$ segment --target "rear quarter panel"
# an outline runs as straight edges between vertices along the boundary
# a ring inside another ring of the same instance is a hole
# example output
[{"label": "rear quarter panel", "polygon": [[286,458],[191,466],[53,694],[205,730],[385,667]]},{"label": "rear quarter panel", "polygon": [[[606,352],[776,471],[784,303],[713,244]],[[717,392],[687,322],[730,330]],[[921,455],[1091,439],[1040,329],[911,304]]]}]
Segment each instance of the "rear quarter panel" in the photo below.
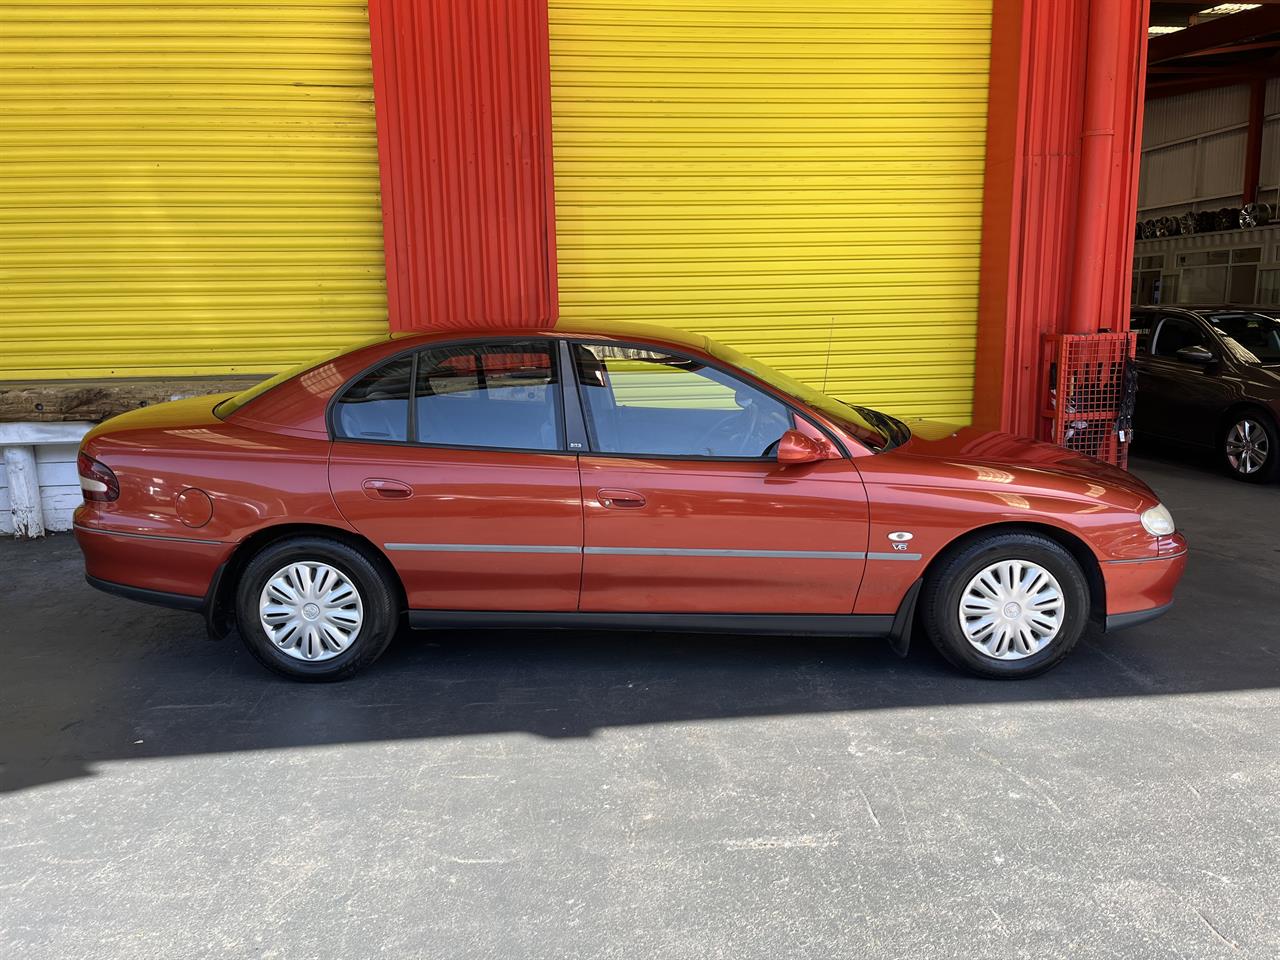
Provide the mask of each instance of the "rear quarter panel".
[{"label": "rear quarter panel", "polygon": [[[120,484],[120,498],[108,503],[88,501],[76,512],[77,533],[90,575],[113,582],[188,595],[204,595],[216,569],[245,537],[268,526],[285,522],[310,523],[350,529],[335,507],[327,482],[328,441],[260,432],[216,419],[178,418],[180,422],[166,423],[164,410],[159,419],[139,418],[136,428],[127,422],[90,434],[83,446],[85,452],[111,467]],[[178,497],[188,491],[201,491],[213,506],[206,523],[194,523],[179,516]]]}]

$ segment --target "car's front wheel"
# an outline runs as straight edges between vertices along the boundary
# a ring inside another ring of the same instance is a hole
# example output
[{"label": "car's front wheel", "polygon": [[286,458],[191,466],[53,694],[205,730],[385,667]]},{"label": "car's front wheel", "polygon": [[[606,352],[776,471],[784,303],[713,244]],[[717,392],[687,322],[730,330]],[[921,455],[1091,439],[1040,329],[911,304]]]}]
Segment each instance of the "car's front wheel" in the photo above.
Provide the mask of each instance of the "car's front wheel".
[{"label": "car's front wheel", "polygon": [[921,598],[923,624],[934,645],[950,663],[985,677],[1013,679],[1041,674],[1061,661],[1081,637],[1090,617],[1090,595],[1086,577],[1074,557],[1058,543],[1033,533],[997,533],[977,538],[942,558],[937,568],[929,572]]},{"label": "car's front wheel", "polygon": [[387,647],[395,630],[397,614],[396,596],[377,564],[362,552],[342,542],[317,536],[286,539],[270,544],[250,560],[239,578],[236,597],[237,622],[246,647],[263,665],[276,672],[298,680],[320,682],[345,679],[372,663]]},{"label": "car's front wheel", "polygon": [[1236,478],[1250,482],[1266,482],[1274,478],[1280,465],[1280,446],[1274,421],[1262,411],[1245,410],[1230,417],[1220,441],[1220,451],[1225,467]]}]

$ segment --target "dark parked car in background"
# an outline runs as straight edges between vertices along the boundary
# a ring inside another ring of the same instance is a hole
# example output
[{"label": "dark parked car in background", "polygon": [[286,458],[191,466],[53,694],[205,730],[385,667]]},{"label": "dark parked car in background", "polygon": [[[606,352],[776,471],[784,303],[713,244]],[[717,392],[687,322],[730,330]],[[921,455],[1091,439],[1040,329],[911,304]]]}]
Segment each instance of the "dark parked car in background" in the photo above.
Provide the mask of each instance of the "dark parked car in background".
[{"label": "dark parked car in background", "polygon": [[1131,328],[1137,335],[1138,390],[1134,424],[1137,435],[1217,450],[1225,467],[1237,478],[1257,483],[1276,478],[1280,455],[1280,308],[1170,306],[1134,308]]}]

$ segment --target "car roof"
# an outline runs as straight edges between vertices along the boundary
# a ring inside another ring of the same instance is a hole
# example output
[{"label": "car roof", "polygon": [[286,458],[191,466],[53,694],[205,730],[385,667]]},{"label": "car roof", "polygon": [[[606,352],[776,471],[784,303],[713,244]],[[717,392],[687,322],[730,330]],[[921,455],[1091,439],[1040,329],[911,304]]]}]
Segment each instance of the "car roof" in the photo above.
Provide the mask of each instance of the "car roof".
[{"label": "car roof", "polygon": [[1263,305],[1215,304],[1144,304],[1131,307],[1132,312],[1171,312],[1201,314],[1230,314],[1259,313],[1269,317],[1280,313],[1280,307]]},{"label": "car roof", "polygon": [[407,340],[419,338],[425,341],[445,339],[479,339],[527,336],[531,337],[550,336],[589,339],[597,337],[610,339],[650,341],[705,350],[708,345],[708,337],[676,328],[625,321],[601,320],[562,319],[551,325],[540,326],[504,325],[499,324],[458,328],[426,327],[420,329],[401,331],[391,335],[392,340]]}]

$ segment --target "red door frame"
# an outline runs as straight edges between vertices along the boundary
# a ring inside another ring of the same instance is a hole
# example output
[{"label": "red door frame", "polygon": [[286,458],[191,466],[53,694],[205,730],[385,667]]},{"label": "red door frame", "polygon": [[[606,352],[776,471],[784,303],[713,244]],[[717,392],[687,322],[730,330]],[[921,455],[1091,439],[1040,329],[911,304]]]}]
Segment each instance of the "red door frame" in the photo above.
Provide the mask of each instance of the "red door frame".
[{"label": "red door frame", "polygon": [[1045,334],[1127,330],[1143,102],[1149,0],[994,0],[974,411],[975,424],[1034,437],[1045,398],[1041,360]]}]

